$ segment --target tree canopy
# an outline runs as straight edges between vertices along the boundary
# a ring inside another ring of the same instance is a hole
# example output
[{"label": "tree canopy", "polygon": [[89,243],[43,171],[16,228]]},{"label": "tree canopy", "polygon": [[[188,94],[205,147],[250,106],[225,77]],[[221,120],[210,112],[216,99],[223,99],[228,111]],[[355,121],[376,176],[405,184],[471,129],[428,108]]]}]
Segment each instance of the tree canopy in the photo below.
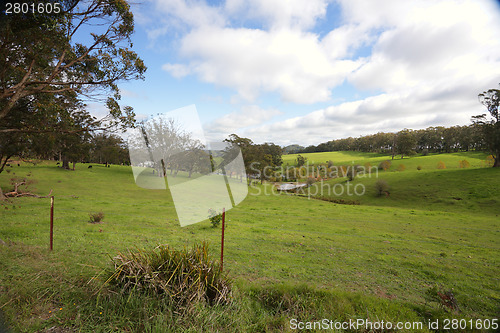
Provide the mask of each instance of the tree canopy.
[{"label": "tree canopy", "polygon": [[[79,156],[77,144],[90,131],[123,129],[135,124],[135,115],[131,106],[120,107],[119,82],[143,78],[147,67],[132,49],[131,36],[134,29],[134,22],[129,3],[125,0],[59,0],[61,12],[6,14],[4,10],[0,14],[0,171],[10,157],[16,155],[21,156],[27,151],[40,149],[45,144],[59,144],[65,157],[74,160]],[[96,102],[105,104],[109,112],[104,118],[98,119],[91,116],[86,107],[86,102]],[[48,1],[34,0],[35,5]]]},{"label": "tree canopy", "polygon": [[493,167],[500,167],[500,94],[500,89],[490,89],[478,95],[479,101],[482,104],[486,107],[491,117],[489,118],[484,114],[473,117],[473,122],[480,126],[483,136],[485,142],[494,159]]}]

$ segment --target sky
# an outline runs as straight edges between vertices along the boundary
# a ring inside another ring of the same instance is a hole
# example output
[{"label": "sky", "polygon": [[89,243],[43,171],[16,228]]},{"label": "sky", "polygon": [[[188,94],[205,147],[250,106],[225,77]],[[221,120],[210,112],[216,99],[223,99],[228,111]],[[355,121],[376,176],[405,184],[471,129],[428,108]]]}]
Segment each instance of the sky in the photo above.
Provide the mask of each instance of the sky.
[{"label": "sky", "polygon": [[122,104],[133,106],[139,120],[193,104],[195,104],[208,141],[221,140],[233,133],[250,138],[256,143],[271,142],[282,145],[297,144],[305,146],[345,137],[398,131],[404,128],[418,129],[433,126],[468,125],[472,115],[485,113],[486,109],[478,102],[477,94],[500,86],[500,3],[492,0],[287,0],[228,0],[224,1],[184,0],[137,0],[132,9],[135,19],[135,32],[132,38],[133,48],[145,62],[148,70],[143,81],[121,83]]}]

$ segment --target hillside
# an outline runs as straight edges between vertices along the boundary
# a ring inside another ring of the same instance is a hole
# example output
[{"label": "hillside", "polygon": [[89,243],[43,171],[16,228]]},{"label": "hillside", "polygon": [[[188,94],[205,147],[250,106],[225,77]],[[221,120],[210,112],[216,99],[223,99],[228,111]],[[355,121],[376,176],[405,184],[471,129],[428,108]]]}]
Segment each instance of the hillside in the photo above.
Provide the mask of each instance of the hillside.
[{"label": "hillside", "polygon": [[[228,212],[225,249],[225,268],[235,280],[234,303],[226,308],[212,308],[200,305],[195,315],[190,311],[178,313],[167,305],[139,296],[130,297],[106,293],[98,297],[93,292],[102,285],[99,275],[103,268],[109,266],[109,257],[128,248],[149,248],[165,243],[181,248],[202,240],[209,241],[214,258],[219,256],[220,228],[212,228],[208,221],[182,228],[176,220],[175,209],[168,191],[141,189],[135,185],[130,168],[118,166],[107,168],[96,165],[91,169],[80,163],[75,172],[63,170],[48,162],[34,166],[22,165],[0,175],[0,184],[5,187],[12,176],[31,174],[36,181],[34,192],[44,195],[52,188],[55,199],[55,233],[53,254],[48,251],[49,199],[21,198],[2,203],[0,209],[0,238],[8,243],[1,247],[0,305],[8,321],[19,331],[43,330],[54,326],[89,331],[199,330],[206,325],[218,331],[287,331],[290,318],[330,318],[340,320],[369,317],[393,321],[423,321],[438,318],[495,318],[500,305],[499,270],[499,199],[495,192],[500,186],[500,170],[480,167],[483,156],[473,153],[417,157],[394,161],[391,169],[378,174],[391,185],[390,197],[376,197],[373,187],[376,178],[357,178],[352,182],[366,185],[366,194],[356,199],[361,205],[344,205],[292,195],[265,195],[274,193],[272,183],[251,187],[249,196],[238,206]],[[322,159],[345,163],[365,161],[374,165],[388,157],[369,154],[347,153],[320,155]],[[461,312],[447,309],[436,300],[436,291],[452,290]],[[100,211],[106,215],[102,224],[88,224],[88,213]],[[472,164],[468,169],[453,168],[454,163],[465,158]],[[448,166],[444,171],[433,168],[441,159]],[[331,186],[346,179],[332,179],[322,185]],[[406,165],[406,171],[395,171],[399,161]],[[319,182],[309,189],[318,189]],[[311,153],[309,160],[319,156]]]}]

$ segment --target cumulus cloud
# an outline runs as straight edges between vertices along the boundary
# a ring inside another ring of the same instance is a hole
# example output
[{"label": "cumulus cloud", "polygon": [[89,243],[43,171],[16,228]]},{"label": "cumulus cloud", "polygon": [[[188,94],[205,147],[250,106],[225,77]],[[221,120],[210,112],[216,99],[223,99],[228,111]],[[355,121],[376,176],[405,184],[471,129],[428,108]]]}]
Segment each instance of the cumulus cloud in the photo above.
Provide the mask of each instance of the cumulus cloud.
[{"label": "cumulus cloud", "polygon": [[329,3],[325,0],[304,1],[226,0],[224,4],[212,6],[202,1],[156,0],[159,10],[185,26],[178,38],[178,54],[181,62],[164,64],[163,69],[175,77],[193,75],[205,82],[234,89],[238,97],[233,101],[253,103],[266,93],[276,94],[285,102],[308,104],[333,101],[332,90],[347,82],[360,92],[374,96],[315,110],[302,116],[262,125],[258,122],[239,127],[241,113],[232,113],[211,124],[212,131],[236,128],[256,141],[274,141],[280,143],[315,143],[345,136],[437,125],[467,124],[471,115],[481,112],[481,107],[477,102],[477,94],[498,84],[500,73],[500,10],[493,0],[336,0],[341,12],[341,21],[331,24],[331,31],[315,31],[316,24],[327,17]]},{"label": "cumulus cloud", "polygon": [[280,115],[283,113],[276,109],[263,109],[256,105],[248,105],[241,107],[240,111],[235,111],[217,119],[205,127],[206,135],[212,140],[225,138],[230,134],[239,132],[245,128],[260,125],[276,116]]}]

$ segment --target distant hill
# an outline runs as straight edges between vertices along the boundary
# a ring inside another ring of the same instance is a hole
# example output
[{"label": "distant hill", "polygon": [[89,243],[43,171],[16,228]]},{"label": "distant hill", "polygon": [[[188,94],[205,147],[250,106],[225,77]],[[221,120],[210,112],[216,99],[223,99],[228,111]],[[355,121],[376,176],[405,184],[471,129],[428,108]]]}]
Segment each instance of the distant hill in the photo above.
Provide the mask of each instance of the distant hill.
[{"label": "distant hill", "polygon": [[305,149],[306,148],[297,144],[292,144],[294,145],[289,145],[283,148],[283,153],[286,154],[292,154],[296,153]]}]

